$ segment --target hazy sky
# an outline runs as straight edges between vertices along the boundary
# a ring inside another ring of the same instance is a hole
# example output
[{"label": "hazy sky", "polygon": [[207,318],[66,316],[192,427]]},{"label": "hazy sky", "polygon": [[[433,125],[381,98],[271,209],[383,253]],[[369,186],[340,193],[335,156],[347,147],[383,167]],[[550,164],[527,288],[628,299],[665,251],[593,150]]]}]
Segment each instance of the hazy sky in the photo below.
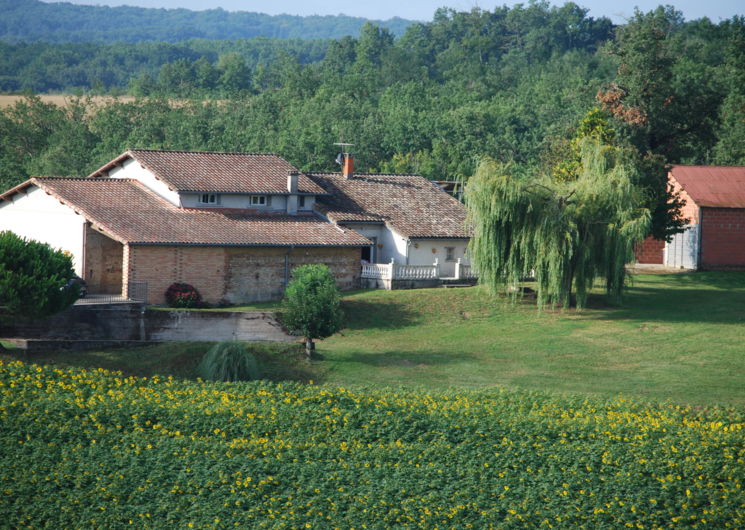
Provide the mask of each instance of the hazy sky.
[{"label": "hazy sky", "polygon": [[[491,10],[496,6],[517,4],[513,0],[492,2],[472,0],[379,0],[372,2],[357,2],[346,0],[305,1],[301,0],[101,0],[66,0],[74,4],[127,5],[146,7],[183,8],[201,10],[219,7],[231,11],[251,11],[275,15],[284,13],[296,15],[329,15],[344,14],[374,19],[387,19],[396,16],[408,19],[430,21],[435,10],[439,7],[446,6],[461,11],[478,7],[485,10]],[[681,11],[687,20],[708,17],[714,22],[734,16],[745,14],[745,0],[657,0],[640,0],[628,2],[615,2],[611,0],[576,0],[575,3],[591,10],[590,15],[595,17],[607,16],[617,23],[621,23],[634,12],[634,7],[638,6],[642,11],[648,11],[661,4],[671,4]],[[562,0],[551,0],[551,4],[564,5]]]}]

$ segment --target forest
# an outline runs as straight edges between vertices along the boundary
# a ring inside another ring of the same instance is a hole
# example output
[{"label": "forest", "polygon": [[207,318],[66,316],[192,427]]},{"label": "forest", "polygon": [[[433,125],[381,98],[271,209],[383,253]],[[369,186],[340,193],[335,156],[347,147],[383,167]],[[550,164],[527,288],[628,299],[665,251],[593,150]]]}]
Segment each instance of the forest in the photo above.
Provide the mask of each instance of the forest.
[{"label": "forest", "polygon": [[[177,42],[192,39],[229,39],[261,37],[315,39],[340,38],[347,35],[356,35],[366,20],[362,18],[342,15],[326,16],[315,16],[270,15],[248,11],[229,12],[220,8],[195,11],[184,9],[158,9],[127,6],[77,5],[66,2],[45,2],[38,0],[0,0],[0,40],[8,42],[50,42],[57,43],[80,42],[129,42],[154,41]],[[398,35],[402,34],[411,21],[395,17],[386,21],[373,21]]]},{"label": "forest", "polygon": [[[433,179],[468,179],[483,158],[498,160],[523,176],[546,171],[565,179],[581,136],[600,136],[633,152],[640,163],[660,169],[664,163],[713,164],[745,164],[745,18],[738,16],[715,24],[707,19],[687,21],[671,6],[636,13],[624,26],[588,16],[587,10],[569,2],[559,8],[539,1],[528,5],[462,12],[440,8],[429,22],[411,24],[399,38],[387,28],[367,22],[355,37],[309,41],[273,39],[191,40],[175,43],[1,43],[0,84],[5,91],[72,92],[77,94],[65,108],[45,103],[34,95],[0,112],[0,179],[5,189],[33,175],[84,176],[129,147],[278,153],[303,170],[336,170],[334,142],[353,142],[359,170],[421,174]],[[135,94],[135,102],[96,103],[88,97],[92,94]]]}]

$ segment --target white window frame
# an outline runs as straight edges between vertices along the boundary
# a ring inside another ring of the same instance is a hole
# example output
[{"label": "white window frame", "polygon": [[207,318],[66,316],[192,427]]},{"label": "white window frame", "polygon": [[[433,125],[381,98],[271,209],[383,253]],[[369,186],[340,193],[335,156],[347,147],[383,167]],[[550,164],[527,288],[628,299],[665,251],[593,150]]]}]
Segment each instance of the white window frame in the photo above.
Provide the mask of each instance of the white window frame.
[{"label": "white window frame", "polygon": [[250,206],[266,206],[268,202],[267,200],[267,196],[265,195],[251,195],[249,201]]},{"label": "white window frame", "polygon": [[456,247],[445,247],[445,251],[446,255],[445,261],[456,261],[455,255]]}]

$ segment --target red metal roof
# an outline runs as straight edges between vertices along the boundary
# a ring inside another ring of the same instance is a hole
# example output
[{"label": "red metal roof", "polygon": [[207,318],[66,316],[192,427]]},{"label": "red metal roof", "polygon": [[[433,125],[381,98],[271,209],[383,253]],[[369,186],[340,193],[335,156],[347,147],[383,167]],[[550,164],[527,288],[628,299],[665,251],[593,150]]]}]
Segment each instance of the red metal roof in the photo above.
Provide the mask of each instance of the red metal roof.
[{"label": "red metal roof", "polygon": [[745,166],[695,166],[675,165],[671,169],[672,176],[690,196],[693,201],[700,207],[739,208],[745,208]]}]

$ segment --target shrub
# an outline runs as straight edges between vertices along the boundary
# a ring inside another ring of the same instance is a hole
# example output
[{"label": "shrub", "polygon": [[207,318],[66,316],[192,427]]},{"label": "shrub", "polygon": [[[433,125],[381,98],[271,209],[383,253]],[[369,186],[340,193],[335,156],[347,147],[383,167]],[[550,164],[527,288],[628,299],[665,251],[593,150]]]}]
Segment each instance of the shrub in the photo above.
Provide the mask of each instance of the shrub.
[{"label": "shrub", "polygon": [[9,231],[2,231],[0,235],[0,306],[3,306],[4,313],[12,318],[42,318],[63,310],[73,304],[79,295],[79,286],[72,281],[75,276],[70,256],[61,251],[55,250],[47,244],[23,238]]},{"label": "shrub", "polygon": [[179,308],[190,308],[199,307],[202,303],[202,299],[200,294],[195,287],[186,283],[174,282],[167,290],[165,294],[166,300],[170,307]]},{"label": "shrub", "polygon": [[260,375],[257,363],[253,355],[249,352],[244,344],[237,342],[226,342],[217,343],[206,353],[197,369],[198,375],[204,379],[216,381],[247,381],[259,379]]},{"label": "shrub", "polygon": [[307,356],[311,358],[315,347],[313,340],[326,338],[337,332],[341,327],[343,315],[340,306],[340,296],[339,291],[329,267],[322,265],[305,265],[293,269],[293,278],[286,289],[283,304],[286,310],[283,316],[283,321],[286,327],[293,333],[301,335],[305,338]]}]

